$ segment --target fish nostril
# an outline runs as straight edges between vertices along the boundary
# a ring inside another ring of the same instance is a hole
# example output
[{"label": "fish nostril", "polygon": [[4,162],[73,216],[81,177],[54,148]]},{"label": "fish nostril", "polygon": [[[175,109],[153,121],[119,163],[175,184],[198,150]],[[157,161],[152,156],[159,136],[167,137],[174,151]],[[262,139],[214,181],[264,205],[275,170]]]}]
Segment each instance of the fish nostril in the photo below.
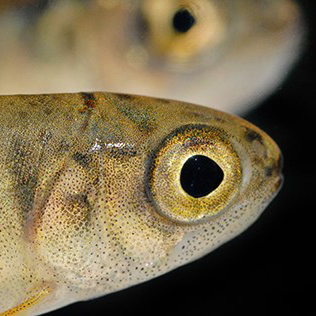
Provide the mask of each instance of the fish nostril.
[{"label": "fish nostril", "polygon": [[265,173],[266,178],[267,177],[271,177],[272,176],[274,172],[274,168],[270,166],[269,166],[264,169]]},{"label": "fish nostril", "polygon": [[277,176],[282,175],[283,163],[283,157],[281,153],[280,153],[278,158],[272,162],[273,163],[268,165],[264,168],[265,176],[268,177],[279,175]]}]

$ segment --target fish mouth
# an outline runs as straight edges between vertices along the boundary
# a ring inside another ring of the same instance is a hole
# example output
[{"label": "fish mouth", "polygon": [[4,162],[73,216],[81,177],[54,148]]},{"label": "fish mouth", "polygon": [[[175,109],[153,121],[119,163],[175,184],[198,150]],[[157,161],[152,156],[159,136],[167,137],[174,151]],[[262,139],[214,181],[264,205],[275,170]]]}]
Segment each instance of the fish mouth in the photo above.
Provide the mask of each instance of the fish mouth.
[{"label": "fish mouth", "polygon": [[276,180],[275,183],[275,191],[276,193],[280,191],[282,187],[284,182],[284,178],[283,174],[280,174]]},{"label": "fish mouth", "polygon": [[276,167],[278,175],[275,182],[275,188],[276,192],[279,192],[283,185],[284,181],[284,177],[282,171],[283,171],[284,161],[282,153],[280,151],[279,156],[279,157],[276,164]]},{"label": "fish mouth", "polygon": [[271,192],[268,199],[269,201],[269,203],[274,199],[282,188],[284,182],[284,178],[283,174],[281,174],[277,176],[270,185],[270,192]]}]

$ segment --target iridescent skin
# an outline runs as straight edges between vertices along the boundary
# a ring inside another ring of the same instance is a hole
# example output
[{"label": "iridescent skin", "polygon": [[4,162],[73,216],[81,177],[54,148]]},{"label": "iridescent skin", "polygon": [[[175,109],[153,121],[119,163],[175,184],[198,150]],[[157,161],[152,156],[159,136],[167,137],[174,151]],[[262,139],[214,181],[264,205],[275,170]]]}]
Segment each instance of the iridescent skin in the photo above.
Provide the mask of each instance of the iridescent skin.
[{"label": "iridescent skin", "polygon": [[[1,151],[0,167],[0,312],[11,315],[22,311],[29,315],[40,314],[80,300],[91,299],[147,280],[203,256],[241,232],[254,222],[281,187],[281,155],[277,146],[269,136],[245,120],[212,109],[179,102],[142,97],[101,93],[24,96],[0,96]],[[178,181],[168,184],[173,178],[178,179],[177,170],[186,156],[196,152],[212,156],[221,166],[226,176],[224,183],[208,196],[194,200],[182,191]],[[178,207],[179,203],[185,205],[189,201],[199,212],[190,213],[191,207]],[[179,202],[172,205],[172,193]],[[232,189],[229,181],[236,181]]]}]

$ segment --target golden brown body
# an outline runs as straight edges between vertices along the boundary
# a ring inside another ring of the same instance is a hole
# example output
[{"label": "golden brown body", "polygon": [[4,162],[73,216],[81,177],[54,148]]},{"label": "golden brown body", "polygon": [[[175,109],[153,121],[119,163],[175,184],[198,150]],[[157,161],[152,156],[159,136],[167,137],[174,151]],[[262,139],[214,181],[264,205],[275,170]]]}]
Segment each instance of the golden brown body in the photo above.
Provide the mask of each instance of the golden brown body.
[{"label": "golden brown body", "polygon": [[[30,314],[39,314],[81,300],[100,296],[149,279],[202,256],[242,231],[254,221],[277,192],[281,184],[280,153],[276,145],[266,134],[242,119],[210,109],[179,102],[141,97],[100,93],[82,93],[78,94],[23,96],[0,96],[1,152],[0,171],[0,313],[10,309],[5,316],[23,309]],[[203,155],[215,161],[224,172],[224,178],[218,188],[203,197],[195,198],[183,190],[179,182],[179,173],[185,160],[192,155]]]}]

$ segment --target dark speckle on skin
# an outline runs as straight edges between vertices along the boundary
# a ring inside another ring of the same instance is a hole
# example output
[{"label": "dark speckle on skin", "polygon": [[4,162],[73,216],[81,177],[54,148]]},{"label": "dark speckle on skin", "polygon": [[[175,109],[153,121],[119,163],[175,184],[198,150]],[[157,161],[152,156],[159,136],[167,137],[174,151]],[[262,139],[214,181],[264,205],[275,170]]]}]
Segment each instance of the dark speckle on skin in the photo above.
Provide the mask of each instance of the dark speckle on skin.
[{"label": "dark speckle on skin", "polygon": [[43,110],[46,115],[48,115],[52,114],[53,110],[51,108],[45,107],[44,110]]},{"label": "dark speckle on skin", "polygon": [[42,131],[40,134],[40,138],[43,145],[46,145],[52,137],[52,133],[49,131]]},{"label": "dark speckle on skin", "polygon": [[82,166],[85,167],[87,167],[91,161],[91,156],[86,154],[82,154],[82,153],[77,152],[73,155],[73,159]]},{"label": "dark speckle on skin", "polygon": [[117,158],[118,159],[126,157],[134,157],[138,154],[136,149],[132,148],[124,147],[126,148],[111,148],[111,150],[109,150],[109,152],[113,158]]},{"label": "dark speckle on skin", "polygon": [[266,177],[271,177],[273,175],[274,167],[270,166],[269,166],[265,168],[265,173]]},{"label": "dark speckle on skin", "polygon": [[32,145],[21,138],[19,135],[16,135],[13,142],[8,155],[6,159],[14,180],[15,186],[15,193],[20,203],[21,211],[26,215],[32,208],[34,195],[37,182],[38,167],[40,164],[40,156],[33,155]]},{"label": "dark speckle on skin", "polygon": [[21,119],[25,119],[27,115],[27,113],[23,111],[20,111],[18,114],[18,115]]},{"label": "dark speckle on skin", "polygon": [[118,96],[122,99],[128,100],[132,100],[134,97],[134,96],[126,94],[118,94]]},{"label": "dark speckle on skin", "polygon": [[165,104],[169,104],[173,101],[166,99],[159,99],[160,102]]},{"label": "dark speckle on skin", "polygon": [[257,156],[255,156],[254,159],[254,163],[257,165],[259,165],[263,163],[261,158],[260,158]]},{"label": "dark speckle on skin", "polygon": [[248,128],[246,128],[245,137],[247,141],[252,142],[256,140],[260,142],[261,144],[263,143],[262,136],[256,132]]},{"label": "dark speckle on skin", "polygon": [[279,158],[273,165],[272,165],[265,167],[265,174],[267,177],[271,177],[274,174],[281,173],[281,172],[283,165],[283,159],[281,154]]},{"label": "dark speckle on skin", "polygon": [[81,93],[83,100],[84,100],[84,104],[87,108],[92,109],[96,107],[96,99],[93,93]]},{"label": "dark speckle on skin", "polygon": [[117,106],[118,110],[131,121],[135,124],[140,131],[151,133],[155,128],[155,124],[150,112],[142,111],[138,110],[137,108],[129,107]]},{"label": "dark speckle on skin", "polygon": [[64,153],[69,151],[71,147],[72,146],[63,139],[60,143],[57,150],[58,152],[62,152]]},{"label": "dark speckle on skin", "polygon": [[223,119],[218,117],[213,118],[216,119],[214,120],[221,123],[225,123],[227,122]]}]

